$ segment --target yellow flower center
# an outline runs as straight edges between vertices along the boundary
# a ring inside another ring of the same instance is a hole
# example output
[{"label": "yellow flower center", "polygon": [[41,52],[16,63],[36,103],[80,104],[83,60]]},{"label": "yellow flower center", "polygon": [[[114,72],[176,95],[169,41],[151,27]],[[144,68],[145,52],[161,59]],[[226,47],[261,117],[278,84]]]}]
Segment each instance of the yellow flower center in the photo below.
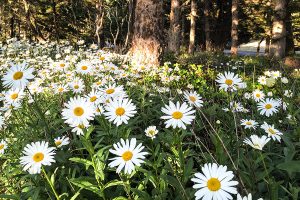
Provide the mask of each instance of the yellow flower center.
[{"label": "yellow flower center", "polygon": [[19,71],[15,73],[14,72],[13,79],[16,80],[20,80],[23,76],[23,72]]},{"label": "yellow flower center", "polygon": [[260,149],[260,145],[258,144],[253,144],[254,148]]},{"label": "yellow flower center", "polygon": [[105,60],[105,57],[101,56],[99,59],[102,61]]},{"label": "yellow flower center", "polygon": [[272,135],[276,134],[276,131],[274,129],[270,128],[267,130],[272,134],[274,134]]},{"label": "yellow flower center", "polygon": [[79,88],[79,85],[75,85],[74,88],[77,89]]},{"label": "yellow flower center", "polygon": [[253,124],[249,121],[245,123],[247,124],[245,125],[251,125]]},{"label": "yellow flower center", "polygon": [[37,152],[39,153],[35,153],[33,156],[33,159],[36,163],[41,162],[44,158],[44,154],[40,152]]},{"label": "yellow flower center", "polygon": [[87,70],[89,68],[86,66],[82,66],[81,69],[83,70]]},{"label": "yellow flower center", "polygon": [[261,96],[258,92],[256,95],[257,98],[260,98]]},{"label": "yellow flower center", "polygon": [[121,107],[117,108],[115,112],[116,114],[116,115],[120,116],[124,115],[125,111],[125,109]]},{"label": "yellow flower center", "polygon": [[193,96],[189,96],[190,101],[195,102],[196,100],[197,99]]},{"label": "yellow flower center", "polygon": [[130,151],[127,151],[123,153],[122,156],[122,157],[124,161],[128,161],[132,159],[133,155],[134,154]]},{"label": "yellow flower center", "polygon": [[155,134],[155,130],[150,130],[149,133],[149,135],[154,136]]},{"label": "yellow flower center", "polygon": [[84,113],[84,109],[81,107],[76,107],[73,112],[74,112],[74,115],[78,116],[82,116]]},{"label": "yellow flower center", "polygon": [[60,140],[56,141],[55,140],[55,145],[58,146],[62,144],[62,141]]},{"label": "yellow flower center", "polygon": [[0,150],[4,149],[5,144],[4,146],[4,144],[0,144]]},{"label": "yellow flower center", "polygon": [[221,182],[216,178],[212,178],[207,181],[207,186],[210,191],[218,191],[221,187]]},{"label": "yellow flower center", "polygon": [[84,129],[86,127],[82,124],[79,124],[77,127],[81,129]]},{"label": "yellow flower center", "polygon": [[271,109],[272,107],[272,105],[270,104],[266,104],[265,107],[267,109]]},{"label": "yellow flower center", "polygon": [[107,94],[111,94],[115,92],[115,91],[112,87],[111,89],[107,89],[106,92]]},{"label": "yellow flower center", "polygon": [[183,113],[179,111],[175,111],[174,113],[173,111],[172,117],[175,119],[181,119],[183,117]]},{"label": "yellow flower center", "polygon": [[12,100],[13,99],[14,100],[18,98],[18,93],[15,93],[10,96]]},{"label": "yellow flower center", "polygon": [[94,102],[98,99],[97,98],[96,96],[92,96],[90,99],[90,102]]},{"label": "yellow flower center", "polygon": [[233,84],[233,80],[229,79],[226,79],[225,81],[225,85],[226,83],[229,87],[230,86]]},{"label": "yellow flower center", "polygon": [[96,85],[101,85],[101,81],[97,81],[99,82],[96,82]]},{"label": "yellow flower center", "polygon": [[63,64],[62,62],[59,66],[62,68],[66,67],[65,66],[64,62]]}]

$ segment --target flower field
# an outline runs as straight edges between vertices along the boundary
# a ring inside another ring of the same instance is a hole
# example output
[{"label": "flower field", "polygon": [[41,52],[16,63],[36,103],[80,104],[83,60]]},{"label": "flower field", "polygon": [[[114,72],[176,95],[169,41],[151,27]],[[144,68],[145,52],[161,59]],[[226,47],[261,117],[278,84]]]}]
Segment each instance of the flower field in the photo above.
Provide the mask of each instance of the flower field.
[{"label": "flower field", "polygon": [[61,43],[33,44],[13,40],[7,45],[0,47],[0,199],[111,199],[115,200],[130,199],[221,199],[299,199],[300,183],[300,129],[299,125],[300,113],[300,71],[296,69],[287,69],[281,63],[269,62],[260,58],[241,57],[231,58],[220,55],[211,55],[194,64],[192,59],[186,62],[176,63],[171,60],[160,67],[156,68],[131,62],[130,57],[99,49],[95,46],[85,46],[83,42],[73,46],[66,42]]}]

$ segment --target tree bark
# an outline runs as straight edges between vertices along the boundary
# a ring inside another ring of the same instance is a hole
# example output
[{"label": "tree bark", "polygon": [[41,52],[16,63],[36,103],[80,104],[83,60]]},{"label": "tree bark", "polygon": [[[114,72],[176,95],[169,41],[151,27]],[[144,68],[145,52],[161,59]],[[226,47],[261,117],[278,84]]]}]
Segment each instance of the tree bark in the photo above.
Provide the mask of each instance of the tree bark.
[{"label": "tree bark", "polygon": [[291,11],[290,10],[288,7],[291,2],[292,1],[288,0],[287,4],[287,8],[286,25],[286,50],[285,50],[287,55],[293,55],[295,53],[294,44],[293,30],[292,23]]},{"label": "tree bark", "polygon": [[168,39],[168,51],[178,54],[180,50],[180,42],[181,26],[180,22],[181,11],[180,0],[171,0],[171,4],[170,21],[170,25]]},{"label": "tree bark", "polygon": [[195,39],[196,25],[197,9],[197,5],[196,0],[191,0],[191,9],[190,20],[191,24],[190,27],[190,33],[189,48],[188,52],[192,54],[194,53],[195,47]]},{"label": "tree bark", "polygon": [[270,51],[270,55],[271,57],[282,58],[285,56],[286,40],[286,24],[285,20],[286,16],[286,0],[275,0],[274,9],[274,13],[272,30],[272,34]]},{"label": "tree bark", "polygon": [[238,52],[238,24],[239,20],[238,15],[238,8],[239,0],[232,0],[232,8],[231,10],[232,14],[232,18],[231,35],[231,55],[236,56]]},{"label": "tree bark", "polygon": [[205,28],[205,43],[206,51],[211,51],[212,49],[212,42],[210,36],[210,0],[204,0],[204,16],[205,24],[204,22]]},{"label": "tree bark", "polygon": [[128,5],[128,11],[129,13],[127,27],[128,25],[127,29],[127,33],[125,43],[125,45],[123,46],[128,47],[128,44],[131,44],[132,40],[133,33],[134,17],[134,10],[136,1],[134,0],[129,0]]},{"label": "tree bark", "polygon": [[162,33],[163,29],[162,24],[162,17],[163,9],[161,0],[137,0],[135,11],[135,15],[134,30],[132,44],[131,48],[128,53],[132,56],[132,60],[135,64],[146,65],[149,67],[158,66],[160,65],[161,58],[162,52]]},{"label": "tree bark", "polygon": [[104,41],[102,39],[103,31],[104,13],[103,4],[103,0],[97,0],[96,3],[96,12],[95,27],[95,34],[97,41],[98,46],[103,47],[104,45]]}]

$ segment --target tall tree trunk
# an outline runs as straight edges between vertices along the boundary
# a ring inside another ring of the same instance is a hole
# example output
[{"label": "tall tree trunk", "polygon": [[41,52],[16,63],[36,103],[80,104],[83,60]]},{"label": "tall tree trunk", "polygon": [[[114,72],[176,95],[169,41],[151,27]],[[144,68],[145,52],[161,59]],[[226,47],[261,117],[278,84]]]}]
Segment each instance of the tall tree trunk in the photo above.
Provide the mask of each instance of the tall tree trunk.
[{"label": "tall tree trunk", "polygon": [[11,38],[15,37],[15,19],[14,14],[10,19],[10,36]]},{"label": "tall tree trunk", "polygon": [[205,24],[204,22],[205,26],[205,43],[206,51],[211,51],[212,49],[212,43],[210,35],[210,0],[204,0],[204,16]]},{"label": "tall tree trunk", "polygon": [[286,24],[285,20],[286,16],[286,0],[274,0],[275,5],[273,21],[272,32],[271,46],[270,51],[270,55],[273,57],[279,58],[283,58],[285,56],[286,40]]},{"label": "tall tree trunk", "polygon": [[162,24],[163,5],[161,0],[137,0],[135,11],[135,15],[134,30],[132,44],[131,48],[129,51],[129,53],[132,57],[134,63],[139,64],[145,64],[149,67],[155,66],[159,66],[160,64],[162,52],[162,31],[163,29]]},{"label": "tall tree trunk", "polygon": [[56,5],[56,1],[54,0],[52,0],[52,4],[53,18],[53,24],[55,37],[58,42],[59,39],[59,35],[57,23],[57,16]]},{"label": "tall tree trunk", "polygon": [[238,8],[239,0],[232,0],[232,8],[231,10],[232,14],[232,18],[231,35],[231,54],[235,56],[237,55],[238,51],[238,24],[239,20],[238,15]]},{"label": "tall tree trunk", "polygon": [[196,25],[197,9],[197,5],[196,0],[191,0],[191,6],[190,23],[191,21],[190,30],[190,35],[189,46],[189,50],[188,52],[192,54],[194,53],[195,47],[195,39]]},{"label": "tall tree trunk", "polygon": [[128,44],[131,44],[132,40],[133,32],[134,16],[134,10],[136,1],[134,0],[129,0],[128,7],[129,16],[128,17],[127,33],[125,43],[125,47],[128,47]]},{"label": "tall tree trunk", "polygon": [[102,39],[103,31],[104,13],[103,4],[103,0],[97,0],[96,3],[96,12],[95,29],[95,33],[97,41],[97,44],[102,47],[104,46],[104,41]]},{"label": "tall tree trunk", "polygon": [[181,11],[180,0],[171,0],[171,4],[170,21],[170,25],[168,39],[168,49],[170,52],[174,52],[177,54],[179,53],[180,49],[180,42],[181,26],[180,22]]},{"label": "tall tree trunk", "polygon": [[267,26],[265,31],[266,33],[266,39],[265,37],[266,41],[265,52],[265,56],[269,56],[270,51],[270,47],[272,32],[272,24],[271,15],[272,11],[270,7],[267,7],[266,20],[266,22]]},{"label": "tall tree trunk", "polygon": [[293,55],[295,53],[294,44],[293,29],[292,25],[291,10],[289,9],[289,5],[291,2],[291,0],[288,0],[287,4],[287,8],[286,25],[286,55]]}]

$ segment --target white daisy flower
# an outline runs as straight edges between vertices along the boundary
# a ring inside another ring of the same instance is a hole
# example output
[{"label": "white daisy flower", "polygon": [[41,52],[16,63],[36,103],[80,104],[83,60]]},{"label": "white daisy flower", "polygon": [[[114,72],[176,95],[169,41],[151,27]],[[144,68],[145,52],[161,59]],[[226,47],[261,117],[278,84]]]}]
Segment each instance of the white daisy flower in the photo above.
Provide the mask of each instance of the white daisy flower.
[{"label": "white daisy flower", "polygon": [[98,105],[100,103],[101,99],[100,100],[101,95],[100,92],[96,91],[97,90],[93,90],[87,95],[86,96],[86,97],[89,101],[95,105]]},{"label": "white daisy flower", "polygon": [[57,94],[61,94],[67,92],[69,89],[68,85],[60,84],[61,85],[54,86],[54,93]]},{"label": "white daisy flower", "polygon": [[195,110],[191,110],[194,108],[188,106],[185,102],[184,102],[181,106],[179,102],[176,103],[176,105],[172,102],[170,100],[169,105],[165,105],[161,110],[165,115],[161,117],[161,119],[165,119],[166,128],[168,128],[171,126],[175,129],[176,127],[186,129],[186,125],[185,124],[189,125],[195,118],[195,116],[193,115],[195,112]]},{"label": "white daisy flower", "polygon": [[197,189],[197,192],[195,194],[195,198],[196,200],[200,199],[207,200],[223,200],[232,199],[234,198],[230,195],[233,194],[237,194],[237,190],[236,186],[238,185],[238,181],[233,181],[234,175],[232,171],[227,171],[227,166],[219,165],[219,166],[215,163],[208,163],[210,164],[205,164],[202,168],[202,173],[195,173],[195,177],[191,179],[195,183],[193,186],[194,189]]},{"label": "white daisy flower", "polygon": [[285,77],[282,77],[281,80],[282,83],[286,84],[290,81]]},{"label": "white daisy flower", "polygon": [[275,79],[279,78],[280,76],[281,78],[281,72],[279,71],[272,71],[271,73],[271,77]]},{"label": "white daisy flower", "polygon": [[244,95],[245,100],[246,99],[249,99],[253,96],[249,93],[247,91]]},{"label": "white daisy flower", "polygon": [[98,105],[94,108],[96,109],[95,112],[95,116],[99,116],[103,114],[105,110],[103,106],[102,105]]},{"label": "white daisy flower", "polygon": [[67,102],[69,103],[65,103],[65,107],[67,107],[62,110],[62,118],[65,119],[65,122],[76,126],[83,123],[86,124],[88,124],[89,120],[93,120],[94,118],[94,106],[86,98],[78,97],[74,97],[76,98],[72,98]]},{"label": "white daisy flower", "polygon": [[268,138],[265,136],[260,137],[256,135],[251,135],[250,138],[251,139],[247,138],[244,139],[244,143],[249,145],[254,148],[260,150],[262,150],[265,145],[269,142],[270,138]]},{"label": "white daisy flower", "polygon": [[268,98],[264,100],[262,100],[262,101],[258,103],[258,110],[259,110],[261,115],[266,115],[268,117],[273,115],[274,114],[278,112],[278,108],[280,105],[278,101],[278,100],[273,99],[269,98]]},{"label": "white daisy flower", "polygon": [[241,125],[245,127],[245,129],[252,129],[250,128],[257,129],[255,128],[259,125],[258,124],[255,120],[242,119],[241,121]]},{"label": "white daisy flower", "polygon": [[54,142],[57,148],[59,148],[63,146],[67,145],[71,142],[70,141],[69,137],[63,136],[64,137],[59,137],[54,139]]},{"label": "white daisy flower", "polygon": [[133,101],[126,98],[119,97],[110,101],[105,107],[106,112],[104,112],[104,114],[109,121],[112,122],[118,126],[122,124],[123,123],[127,124],[129,119],[134,116],[134,115],[137,111],[136,110],[136,106],[131,102]]},{"label": "white daisy flower", "polygon": [[252,95],[254,100],[257,102],[258,102],[264,99],[265,95],[263,92],[264,91],[261,91],[257,89],[258,90],[253,91]]},{"label": "white daisy flower", "polygon": [[280,136],[284,134],[282,133],[278,130],[274,128],[274,125],[270,125],[265,122],[263,123],[265,124],[261,125],[261,127],[268,135],[268,137],[271,137],[275,142],[276,140],[280,142],[281,138],[282,137]]},{"label": "white daisy flower", "polygon": [[185,91],[184,94],[185,99],[190,105],[194,105],[196,107],[200,107],[204,106],[201,104],[203,104],[202,97],[194,91],[195,92],[191,92]]},{"label": "white daisy flower", "polygon": [[125,97],[126,95],[126,93],[124,91],[123,86],[116,86],[116,84],[109,84],[109,85],[102,89],[101,88],[101,92],[102,92],[104,97],[107,98],[114,98],[122,96]]},{"label": "white daisy flower", "polygon": [[226,72],[223,74],[220,73],[217,77],[216,82],[220,83],[219,84],[220,89],[224,89],[226,91],[234,91],[238,89],[238,87],[242,82],[241,78],[238,77],[240,76],[233,74],[235,73],[230,72]]},{"label": "white daisy flower", "polygon": [[84,135],[84,130],[86,130],[89,126],[90,128],[90,124],[88,123],[82,123],[77,125],[75,124],[70,124],[70,127],[74,128],[70,131],[77,134],[75,135]]},{"label": "white daisy flower", "polygon": [[93,68],[92,64],[90,62],[86,61],[81,61],[81,62],[77,64],[76,69],[77,73],[84,74],[90,74],[92,72]]},{"label": "white daisy flower", "polygon": [[27,144],[24,149],[23,152],[24,156],[21,157],[20,160],[21,165],[23,165],[23,171],[27,171],[31,174],[36,174],[40,173],[42,165],[49,166],[56,161],[54,159],[55,152],[55,148],[51,147],[48,146],[48,142],[43,141],[41,142],[32,142],[31,144]]},{"label": "white daisy flower", "polygon": [[154,139],[156,136],[158,132],[158,129],[157,131],[156,126],[149,126],[145,131],[147,137],[151,137],[149,138]]},{"label": "white daisy flower", "polygon": [[7,148],[7,144],[5,140],[2,139],[0,142],[0,156],[2,153],[3,155],[6,148]]},{"label": "white daisy flower", "polygon": [[13,103],[19,102],[24,98],[25,94],[22,89],[16,88],[18,89],[11,89],[5,93],[4,100],[5,101],[10,104]]},{"label": "white daisy flower", "polygon": [[149,154],[147,152],[143,152],[141,151],[145,148],[143,147],[141,142],[139,145],[136,145],[136,139],[132,138],[129,142],[128,138],[125,142],[122,138],[119,143],[113,144],[114,149],[110,149],[109,151],[113,154],[117,155],[117,157],[111,159],[109,159],[113,161],[108,164],[111,168],[118,166],[116,170],[117,174],[118,172],[119,174],[124,167],[124,173],[127,174],[131,174],[133,170],[134,172],[135,166],[141,166],[142,163],[144,163],[145,155]]},{"label": "white daisy flower", "polygon": [[83,91],[85,87],[84,82],[79,78],[75,78],[70,84],[69,82],[69,86],[74,93],[79,93],[83,92]]},{"label": "white daisy flower", "polygon": [[266,78],[267,80],[266,76],[262,76],[258,77],[258,82],[262,85],[266,85]]},{"label": "white daisy flower", "polygon": [[12,66],[11,68],[7,70],[2,79],[3,83],[4,86],[9,88],[16,89],[22,89],[26,87],[28,85],[29,81],[30,80],[34,78],[34,75],[32,74],[34,70],[33,68],[28,68],[26,63],[24,62],[20,65],[15,65],[11,64]]}]

